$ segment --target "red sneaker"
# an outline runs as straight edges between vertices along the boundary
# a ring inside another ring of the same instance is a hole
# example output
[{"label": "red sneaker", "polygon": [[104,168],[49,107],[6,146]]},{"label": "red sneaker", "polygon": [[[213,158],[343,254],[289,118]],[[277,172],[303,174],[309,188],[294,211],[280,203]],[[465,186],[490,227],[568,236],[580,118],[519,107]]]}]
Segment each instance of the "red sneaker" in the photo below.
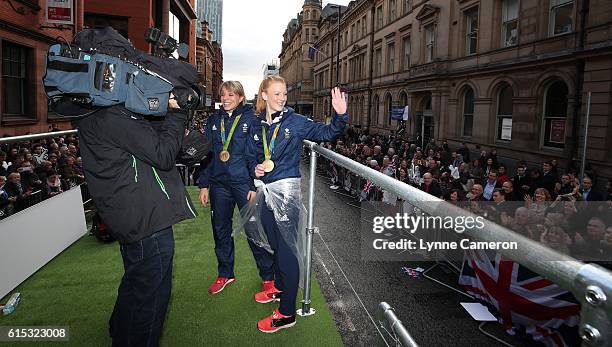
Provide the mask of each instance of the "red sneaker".
[{"label": "red sneaker", "polygon": [[275,289],[275,284],[274,280],[268,280],[262,282],[262,291],[268,291],[274,289]]},{"label": "red sneaker", "polygon": [[262,291],[255,294],[255,301],[263,304],[271,302],[278,302],[280,301],[280,297],[282,292],[273,286],[272,287],[271,289]]},{"label": "red sneaker", "polygon": [[266,317],[258,322],[258,328],[261,332],[268,333],[273,333],[281,329],[290,328],[296,324],[296,316],[283,316],[278,310],[274,310],[271,316]]},{"label": "red sneaker", "polygon": [[214,283],[209,287],[208,292],[212,294],[216,294],[224,290],[225,287],[231,283],[235,282],[237,280],[234,278],[230,278],[218,277]]}]

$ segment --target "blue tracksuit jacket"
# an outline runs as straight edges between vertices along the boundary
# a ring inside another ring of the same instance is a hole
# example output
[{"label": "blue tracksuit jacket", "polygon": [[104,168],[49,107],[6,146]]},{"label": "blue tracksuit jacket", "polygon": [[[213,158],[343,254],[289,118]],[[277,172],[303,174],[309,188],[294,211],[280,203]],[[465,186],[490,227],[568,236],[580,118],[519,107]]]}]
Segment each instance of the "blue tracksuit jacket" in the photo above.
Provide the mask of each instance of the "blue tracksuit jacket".
[{"label": "blue tracksuit jacket", "polygon": [[265,119],[265,113],[254,118],[249,132],[246,155],[249,174],[254,178],[254,170],[256,165],[264,161],[264,152],[262,136],[262,126],[266,128],[267,142],[269,146],[275,128],[280,127],[271,155],[271,159],[275,165],[274,170],[260,178],[265,184],[286,178],[300,177],[299,164],[301,157],[302,140],[306,139],[316,141],[331,141],[342,134],[348,119],[348,114],[334,116],[331,124],[327,125],[323,123],[313,121],[302,115],[295,113],[293,109],[287,107],[282,112],[274,113],[272,124],[268,124]]}]

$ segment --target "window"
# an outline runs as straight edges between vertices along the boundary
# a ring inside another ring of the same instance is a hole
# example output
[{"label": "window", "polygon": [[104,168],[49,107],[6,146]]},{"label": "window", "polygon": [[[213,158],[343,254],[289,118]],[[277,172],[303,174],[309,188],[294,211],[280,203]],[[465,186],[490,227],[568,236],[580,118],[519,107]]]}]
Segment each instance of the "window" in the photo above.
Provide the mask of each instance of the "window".
[{"label": "window", "polygon": [[573,4],[573,0],[551,0],[550,9],[550,16],[549,20],[550,34],[551,36],[563,34],[568,33],[572,31],[572,20]]},{"label": "window", "polygon": [[564,148],[566,128],[566,123],[568,104],[568,89],[565,83],[561,81],[558,81],[551,84],[545,92],[544,127],[544,138],[543,145],[547,147]]},{"label": "window", "polygon": [[433,61],[434,43],[434,33],[433,29],[434,29],[433,25],[428,25],[430,26],[425,27],[425,62],[427,63]]},{"label": "window", "polygon": [[355,24],[352,24],[351,27],[351,42],[354,42],[356,39],[356,33]]},{"label": "window", "polygon": [[309,42],[310,40],[310,29],[308,28],[305,29],[306,42]]},{"label": "window", "polygon": [[379,107],[379,99],[377,95],[374,98],[374,100],[372,106],[372,110],[374,114],[374,118],[376,119],[376,124],[382,124],[379,117],[380,116]]},{"label": "window", "polygon": [[366,25],[367,25],[366,21],[366,17],[365,15],[362,19],[361,23],[362,27],[362,35],[366,35],[367,33]]},{"label": "window", "polygon": [[360,20],[359,19],[356,23],[355,30],[356,28],[356,39],[357,39],[361,38],[361,34],[360,30],[361,30]]},{"label": "window", "polygon": [[519,9],[518,0],[504,0],[502,4],[502,31],[501,35],[502,39],[502,47],[506,47],[513,46],[517,44],[518,34],[518,17]]},{"label": "window", "polygon": [[403,70],[408,70],[410,66],[411,45],[410,37],[406,37],[404,38],[403,39],[403,53],[402,66]]},{"label": "window", "polygon": [[387,46],[387,73],[391,74],[395,72],[395,45],[396,44],[392,43]]},{"label": "window", "polygon": [[412,11],[412,5],[413,1],[411,0],[403,0],[403,14],[407,14],[408,12]]},{"label": "window", "polygon": [[506,84],[500,90],[498,95],[497,106],[497,140],[504,141],[511,141],[512,129],[512,122],[513,100],[513,91],[511,87]]},{"label": "window", "polygon": [[474,94],[472,89],[468,87],[464,94],[463,103],[463,136],[472,136],[473,127],[474,105]]},{"label": "window", "polygon": [[466,32],[466,55],[471,55],[477,53],[478,33],[478,8],[474,8],[465,12]]},{"label": "window", "polygon": [[345,33],[344,38],[344,47],[345,49],[348,45],[348,40],[349,34],[348,29]]},{"label": "window", "polygon": [[197,68],[197,72],[202,72],[202,60],[198,59],[196,63]]},{"label": "window", "polygon": [[383,24],[383,9],[381,4],[376,10],[376,18],[377,16],[376,25],[376,29],[378,29],[382,28]]},{"label": "window", "polygon": [[2,112],[3,116],[24,118],[25,117],[34,119],[35,115],[33,111],[32,98],[34,96],[33,87],[30,82],[30,74],[34,69],[28,67],[28,62],[31,61],[33,52],[31,48],[15,44],[7,41],[2,41],[2,56],[2,95],[3,105]]},{"label": "window", "polygon": [[399,97],[400,102],[400,106],[404,107],[408,105],[408,100],[407,95],[406,93],[402,91],[400,94],[400,99]]},{"label": "window", "polygon": [[391,124],[391,113],[393,105],[392,102],[392,98],[390,94],[387,94],[385,98],[385,108],[386,114],[384,115],[385,119],[385,125],[390,126]]},{"label": "window", "polygon": [[376,76],[380,76],[382,73],[382,52],[381,48],[379,48],[375,50],[374,60],[375,58],[375,74]]},{"label": "window", "polygon": [[389,22],[390,22],[394,21],[397,17],[397,7],[396,0],[389,0]]}]

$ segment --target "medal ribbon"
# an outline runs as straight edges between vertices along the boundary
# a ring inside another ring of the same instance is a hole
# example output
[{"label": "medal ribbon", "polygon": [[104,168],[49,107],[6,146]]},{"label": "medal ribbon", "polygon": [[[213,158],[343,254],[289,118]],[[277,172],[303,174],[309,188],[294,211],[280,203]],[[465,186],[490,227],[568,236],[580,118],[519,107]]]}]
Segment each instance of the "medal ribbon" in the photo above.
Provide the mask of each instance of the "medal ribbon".
[{"label": "medal ribbon", "polygon": [[221,136],[223,147],[223,151],[227,151],[228,148],[235,129],[238,123],[241,116],[241,113],[240,115],[236,116],[231,127],[231,128],[226,141],[225,130],[225,126],[224,117],[221,118]]},{"label": "medal ribbon", "polygon": [[264,126],[262,124],[262,132],[264,151],[265,159],[268,160],[271,158],[271,153],[273,150],[275,144],[275,140],[277,136],[280,126],[277,126],[274,131],[270,142],[270,146],[268,146],[267,141],[266,131]]}]

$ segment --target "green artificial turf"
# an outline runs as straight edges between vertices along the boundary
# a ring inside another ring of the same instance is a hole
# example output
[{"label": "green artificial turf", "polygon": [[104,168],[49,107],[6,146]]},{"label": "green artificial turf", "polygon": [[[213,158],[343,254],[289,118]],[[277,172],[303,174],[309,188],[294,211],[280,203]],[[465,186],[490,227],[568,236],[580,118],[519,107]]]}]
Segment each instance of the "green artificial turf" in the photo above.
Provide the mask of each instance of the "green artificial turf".
[{"label": "green artificial turf", "polygon": [[[210,221],[210,209],[197,204],[199,218],[186,221],[175,226],[176,249],[174,262],[173,291],[161,346],[244,346],[296,345],[303,346],[341,346],[342,342],[316,280],[313,275],[312,288],[312,305],[316,310],[316,315],[308,317],[298,317],[296,326],[273,334],[260,333],[256,326],[258,320],[270,314],[278,305],[273,303],[263,305],[255,302],[252,295],[262,287],[253,258],[245,238],[241,236],[236,239],[236,260],[235,269],[237,280],[218,295],[208,295],[207,288],[217,277],[217,267]],[[112,311],[117,289],[122,273],[122,264],[117,243],[103,244],[88,236],[84,236],[14,290],[21,292],[21,301],[14,313],[0,318],[0,326],[68,326],[70,333],[70,342],[48,342],[44,344],[68,346],[108,346],[112,343],[108,335],[108,319]],[[189,188],[193,201],[197,201],[197,189]],[[14,343],[21,346],[32,345],[31,341]],[[4,304],[10,294],[0,301]],[[301,299],[301,291],[298,297],[298,306]]]}]

